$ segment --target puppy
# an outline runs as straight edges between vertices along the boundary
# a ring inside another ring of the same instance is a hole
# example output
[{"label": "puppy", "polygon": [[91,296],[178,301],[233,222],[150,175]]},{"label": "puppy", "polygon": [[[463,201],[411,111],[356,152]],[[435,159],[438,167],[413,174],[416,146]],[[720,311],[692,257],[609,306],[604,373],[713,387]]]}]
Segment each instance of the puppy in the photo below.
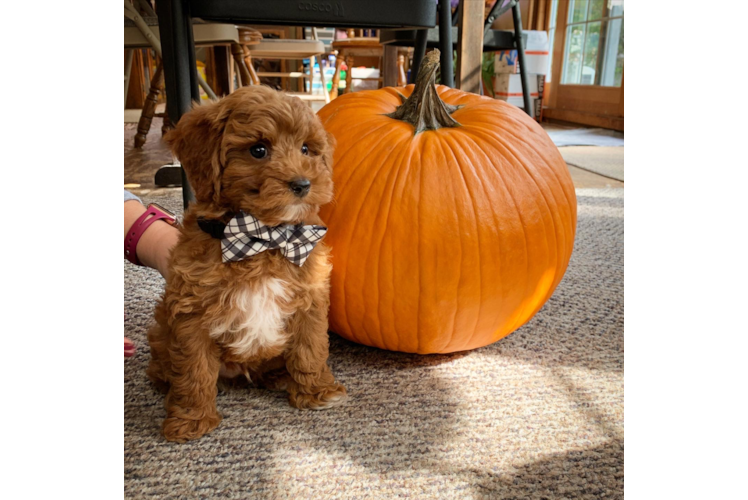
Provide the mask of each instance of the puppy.
[{"label": "puppy", "polygon": [[156,325],[147,333],[152,353],[147,375],[167,392],[163,432],[167,440],[182,442],[195,439],[214,429],[221,420],[216,404],[218,374],[229,377],[241,374],[268,388],[288,391],[290,405],[302,409],[324,409],[341,403],[346,397],[346,389],[336,382],[328,366],[329,249],[319,240],[326,230],[317,214],[319,206],[332,200],[332,145],[318,118],[301,100],[258,85],[239,89],[222,100],[196,107],[182,118],[165,139],[184,167],[196,198],[185,213],[179,241],[171,255],[171,274],[155,312]]}]

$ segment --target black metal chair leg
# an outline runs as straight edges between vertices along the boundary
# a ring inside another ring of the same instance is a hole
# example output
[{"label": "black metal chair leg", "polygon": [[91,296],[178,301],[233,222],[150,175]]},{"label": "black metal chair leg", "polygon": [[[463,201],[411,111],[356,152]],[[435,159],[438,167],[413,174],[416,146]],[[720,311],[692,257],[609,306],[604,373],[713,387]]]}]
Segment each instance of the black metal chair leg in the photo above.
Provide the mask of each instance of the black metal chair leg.
[{"label": "black metal chair leg", "polygon": [[451,28],[452,24],[451,13],[451,5],[450,0],[439,0],[439,28],[440,58],[441,84],[450,87],[454,87],[453,70],[453,51],[451,35]]},{"label": "black metal chair leg", "polygon": [[421,63],[425,55],[428,36],[428,30],[424,29],[417,30],[415,48],[414,46],[413,65],[410,72],[410,79],[409,83],[415,83]]},{"label": "black metal chair leg", "polygon": [[533,117],[531,98],[528,79],[526,71],[522,26],[520,7],[519,2],[515,2],[512,8],[513,19],[515,35],[515,40],[518,56],[518,61],[520,70],[520,74],[523,91],[524,109],[529,116]]},{"label": "black metal chair leg", "polygon": [[[175,125],[184,113],[191,109],[193,100],[200,102],[199,90],[197,82],[196,63],[191,17],[189,11],[189,4],[180,0],[160,0],[156,3],[159,20],[159,26],[162,49],[165,86],[167,101],[167,112],[171,120]],[[195,201],[194,194],[182,168],[181,172],[184,206],[186,210],[189,203]],[[177,168],[168,166],[161,168]]]}]

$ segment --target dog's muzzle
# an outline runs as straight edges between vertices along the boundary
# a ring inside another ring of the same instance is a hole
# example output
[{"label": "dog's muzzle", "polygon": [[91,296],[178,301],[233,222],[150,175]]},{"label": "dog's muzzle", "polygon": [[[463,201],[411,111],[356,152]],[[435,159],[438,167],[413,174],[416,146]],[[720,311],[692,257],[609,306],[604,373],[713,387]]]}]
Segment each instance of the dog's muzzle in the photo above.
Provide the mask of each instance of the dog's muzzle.
[{"label": "dog's muzzle", "polygon": [[304,178],[300,178],[289,182],[289,188],[293,193],[296,196],[301,198],[307,195],[310,189],[311,183],[308,179]]}]

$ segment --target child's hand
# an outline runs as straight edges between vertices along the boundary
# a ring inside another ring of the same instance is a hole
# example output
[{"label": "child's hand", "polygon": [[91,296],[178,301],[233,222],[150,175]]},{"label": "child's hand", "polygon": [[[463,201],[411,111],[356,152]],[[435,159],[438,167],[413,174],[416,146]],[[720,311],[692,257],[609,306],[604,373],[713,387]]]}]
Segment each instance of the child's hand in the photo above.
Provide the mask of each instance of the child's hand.
[{"label": "child's hand", "polygon": [[136,350],[134,344],[131,340],[126,337],[124,339],[124,357],[130,357],[134,355]]}]

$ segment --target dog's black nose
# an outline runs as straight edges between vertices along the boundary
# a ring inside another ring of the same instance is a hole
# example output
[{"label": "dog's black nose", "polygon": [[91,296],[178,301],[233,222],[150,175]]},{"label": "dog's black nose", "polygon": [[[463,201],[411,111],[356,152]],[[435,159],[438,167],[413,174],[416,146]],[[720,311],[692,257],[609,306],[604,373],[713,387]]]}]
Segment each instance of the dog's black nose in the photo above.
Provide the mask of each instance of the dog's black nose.
[{"label": "dog's black nose", "polygon": [[304,178],[300,178],[290,182],[289,185],[290,190],[298,197],[303,197],[307,195],[310,189],[311,183],[308,179]]}]

